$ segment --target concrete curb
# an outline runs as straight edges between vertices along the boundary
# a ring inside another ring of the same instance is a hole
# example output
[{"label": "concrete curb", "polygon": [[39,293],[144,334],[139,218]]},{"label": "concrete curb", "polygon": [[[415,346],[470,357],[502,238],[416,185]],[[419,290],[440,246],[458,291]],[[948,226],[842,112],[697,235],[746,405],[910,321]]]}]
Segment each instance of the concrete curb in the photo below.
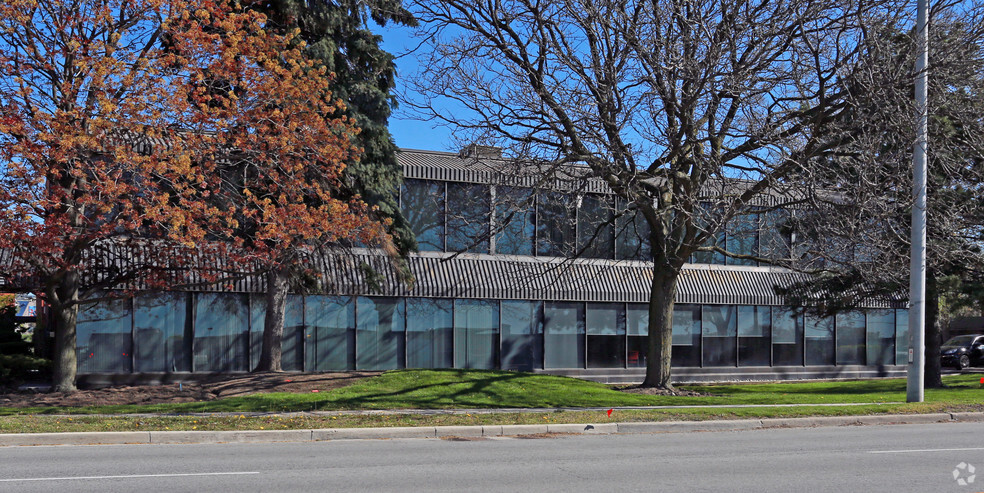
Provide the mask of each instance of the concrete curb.
[{"label": "concrete curb", "polygon": [[813,427],[941,423],[954,422],[984,422],[984,413],[936,413],[929,414],[783,418],[732,420],[581,424],[496,425],[474,426],[402,427],[380,428],[348,428],[304,430],[194,431],[100,432],[0,434],[0,447],[11,446],[156,444],[207,444],[230,443],[307,442],[362,439],[378,439],[521,436],[548,434],[618,434],[641,433],[675,433]]}]

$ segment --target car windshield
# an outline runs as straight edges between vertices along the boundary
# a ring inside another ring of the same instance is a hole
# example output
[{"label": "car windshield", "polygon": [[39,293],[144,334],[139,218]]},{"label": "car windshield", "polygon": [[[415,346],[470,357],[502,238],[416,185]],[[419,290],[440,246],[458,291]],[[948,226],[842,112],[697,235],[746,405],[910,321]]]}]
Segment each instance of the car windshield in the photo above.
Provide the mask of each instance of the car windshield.
[{"label": "car windshield", "polygon": [[967,346],[971,345],[976,338],[976,336],[959,336],[949,339],[942,345],[947,346]]}]

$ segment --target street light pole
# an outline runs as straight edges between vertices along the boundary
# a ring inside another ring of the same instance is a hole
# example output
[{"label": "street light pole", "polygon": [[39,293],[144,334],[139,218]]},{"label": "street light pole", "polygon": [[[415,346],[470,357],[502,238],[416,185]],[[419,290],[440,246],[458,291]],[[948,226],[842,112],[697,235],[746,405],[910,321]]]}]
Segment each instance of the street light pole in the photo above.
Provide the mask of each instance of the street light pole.
[{"label": "street light pole", "polygon": [[916,131],[916,138],[913,149],[913,185],[914,203],[912,209],[910,287],[910,306],[908,323],[910,340],[907,374],[907,402],[920,402],[924,401],[926,264],[927,184],[928,116],[927,105],[928,27],[928,0],[918,0],[917,13],[917,53],[915,69]]}]

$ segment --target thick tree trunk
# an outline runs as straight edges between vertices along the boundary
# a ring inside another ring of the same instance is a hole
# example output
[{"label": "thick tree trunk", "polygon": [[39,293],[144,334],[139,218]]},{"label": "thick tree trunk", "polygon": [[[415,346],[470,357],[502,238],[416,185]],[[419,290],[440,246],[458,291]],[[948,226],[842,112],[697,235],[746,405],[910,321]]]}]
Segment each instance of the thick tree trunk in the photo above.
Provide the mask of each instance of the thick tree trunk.
[{"label": "thick tree trunk", "polygon": [[925,331],[925,345],[924,388],[944,388],[941,376],[940,347],[941,346],[940,333],[939,306],[939,292],[934,279],[930,278],[927,282],[926,290]]},{"label": "thick tree trunk", "polygon": [[648,346],[647,350],[646,375],[642,387],[657,388],[672,390],[671,378],[672,332],[672,319],[677,280],[677,273],[655,273],[652,281],[649,308]]},{"label": "thick tree trunk", "polygon": [[261,355],[257,366],[254,371],[272,371],[277,372],[282,371],[282,342],[285,319],[286,299],[288,288],[288,270],[286,266],[279,266],[267,272],[267,290],[265,303],[266,307]]},{"label": "thick tree trunk", "polygon": [[69,272],[62,280],[49,294],[49,298],[52,302],[51,308],[54,326],[54,351],[52,359],[52,392],[73,392],[77,389],[75,384],[77,372],[76,332],[78,312],[79,274],[75,272]]}]

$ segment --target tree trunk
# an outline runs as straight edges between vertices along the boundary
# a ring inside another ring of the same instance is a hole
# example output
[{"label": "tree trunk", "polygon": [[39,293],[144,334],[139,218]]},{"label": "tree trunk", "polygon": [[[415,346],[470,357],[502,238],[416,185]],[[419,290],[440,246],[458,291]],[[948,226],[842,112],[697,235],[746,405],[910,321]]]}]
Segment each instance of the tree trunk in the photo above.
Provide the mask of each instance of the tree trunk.
[{"label": "tree trunk", "polygon": [[672,332],[672,320],[677,279],[677,273],[654,273],[649,304],[648,346],[647,350],[646,375],[642,387],[672,390],[671,378]]},{"label": "tree trunk", "polygon": [[77,372],[76,336],[78,311],[79,274],[73,271],[66,274],[60,283],[49,294],[54,326],[54,351],[52,361],[52,392],[73,392],[77,390],[75,383]]},{"label": "tree trunk", "polygon": [[939,316],[939,291],[934,278],[928,278],[926,286],[925,330],[924,377],[924,388],[944,388],[941,376],[940,347],[941,346]]},{"label": "tree trunk", "polygon": [[288,288],[288,268],[282,265],[267,271],[267,290],[265,300],[266,309],[261,354],[258,364],[254,371],[270,371],[277,372],[282,371],[282,342],[285,319],[286,299]]}]

